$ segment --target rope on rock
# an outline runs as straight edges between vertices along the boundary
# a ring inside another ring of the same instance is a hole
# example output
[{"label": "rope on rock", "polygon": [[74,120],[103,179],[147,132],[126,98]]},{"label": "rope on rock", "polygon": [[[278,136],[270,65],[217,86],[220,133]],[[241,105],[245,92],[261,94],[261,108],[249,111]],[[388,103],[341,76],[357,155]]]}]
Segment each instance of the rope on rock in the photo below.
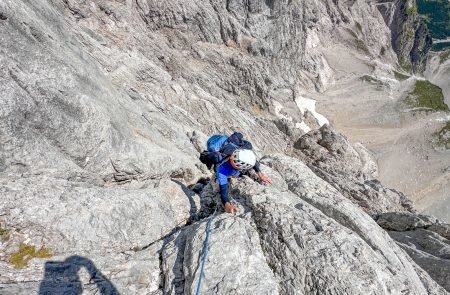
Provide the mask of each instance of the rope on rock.
[{"label": "rope on rock", "polygon": [[205,263],[208,249],[209,245],[210,227],[212,220],[213,220],[219,206],[220,205],[217,205],[212,215],[210,216],[207,224],[206,235],[205,245],[204,245],[202,262],[201,267],[200,275],[198,281],[196,292],[196,295],[198,295],[200,290],[201,282],[203,274],[204,268]]}]

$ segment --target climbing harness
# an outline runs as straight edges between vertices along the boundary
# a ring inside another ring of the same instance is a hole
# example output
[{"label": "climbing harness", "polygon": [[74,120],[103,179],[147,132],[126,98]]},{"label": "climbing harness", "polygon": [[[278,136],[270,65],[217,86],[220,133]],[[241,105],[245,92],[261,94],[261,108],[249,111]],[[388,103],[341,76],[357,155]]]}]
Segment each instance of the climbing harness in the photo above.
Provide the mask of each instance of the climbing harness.
[{"label": "climbing harness", "polygon": [[209,245],[210,227],[212,221],[217,211],[217,208],[220,206],[218,205],[217,205],[213,213],[209,218],[207,225],[206,233],[206,237],[205,244],[203,250],[203,256],[202,261],[200,274],[196,291],[196,295],[198,295],[200,290],[201,282],[203,274],[204,268],[205,263],[208,249]]}]

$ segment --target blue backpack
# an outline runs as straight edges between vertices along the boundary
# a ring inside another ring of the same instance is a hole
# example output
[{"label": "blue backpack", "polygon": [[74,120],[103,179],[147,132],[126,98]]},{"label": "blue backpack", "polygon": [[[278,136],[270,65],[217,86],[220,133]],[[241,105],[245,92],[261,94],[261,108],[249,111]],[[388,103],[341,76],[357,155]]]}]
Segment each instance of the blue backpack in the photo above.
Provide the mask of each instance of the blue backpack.
[{"label": "blue backpack", "polygon": [[219,164],[226,160],[237,148],[252,149],[251,143],[243,139],[243,135],[239,133],[233,133],[230,137],[223,135],[217,134],[210,137],[207,141],[207,150],[202,152],[199,157],[201,162],[207,165],[208,169],[211,169],[212,166]]},{"label": "blue backpack", "polygon": [[216,134],[216,135],[211,136],[207,141],[207,151],[210,152],[220,152],[228,140],[228,137],[229,136]]}]

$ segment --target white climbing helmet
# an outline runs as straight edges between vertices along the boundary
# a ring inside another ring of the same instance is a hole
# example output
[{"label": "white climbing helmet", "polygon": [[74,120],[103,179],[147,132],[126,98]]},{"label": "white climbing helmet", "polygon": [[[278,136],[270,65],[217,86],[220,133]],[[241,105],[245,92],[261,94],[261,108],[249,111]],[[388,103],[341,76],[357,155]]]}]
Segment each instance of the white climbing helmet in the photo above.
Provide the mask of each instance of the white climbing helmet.
[{"label": "white climbing helmet", "polygon": [[246,170],[250,169],[255,165],[256,161],[256,157],[252,150],[244,149],[238,149],[233,152],[233,153],[230,159],[230,162],[233,168],[237,170]]}]

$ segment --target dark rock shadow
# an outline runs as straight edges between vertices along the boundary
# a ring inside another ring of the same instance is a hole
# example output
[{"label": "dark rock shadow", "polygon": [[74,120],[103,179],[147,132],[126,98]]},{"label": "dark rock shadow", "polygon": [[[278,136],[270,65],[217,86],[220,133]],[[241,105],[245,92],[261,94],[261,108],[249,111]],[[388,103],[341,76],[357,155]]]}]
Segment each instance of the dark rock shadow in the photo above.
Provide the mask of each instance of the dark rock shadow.
[{"label": "dark rock shadow", "polygon": [[[75,255],[69,257],[63,261],[49,261],[45,263],[45,274],[39,288],[39,295],[77,295],[83,293],[83,287],[89,286],[89,288],[94,288],[93,284],[98,290],[98,294],[105,295],[118,295],[120,294],[113,284],[98,270],[92,261],[84,257]],[[81,281],[78,273],[82,268],[86,269],[90,276],[89,284],[83,284]]]},{"label": "dark rock shadow", "polygon": [[[214,202],[214,198],[209,195],[213,195],[211,187],[209,183],[209,179],[201,179],[194,185],[193,185],[192,189],[188,187],[181,182],[175,179],[170,179],[174,182],[180,186],[187,197],[189,201],[190,205],[190,219],[187,224],[189,224],[204,218],[210,215],[214,210],[216,203]],[[200,208],[198,208],[196,202],[195,204],[194,198],[198,193],[200,201]]]},{"label": "dark rock shadow", "polygon": [[[162,272],[163,279],[163,286],[161,286],[163,290],[164,294],[184,295],[185,279],[183,267],[184,261],[184,255],[186,244],[186,233],[183,229],[178,233],[176,232],[170,236],[165,239],[163,244],[159,252],[161,262],[167,259],[164,255],[171,255],[171,253],[176,253],[175,263],[174,264],[171,271],[172,271],[173,279],[169,281],[164,276]],[[160,267],[163,272],[164,267],[161,265]],[[167,268],[165,271],[169,271]]]},{"label": "dark rock shadow", "polygon": [[243,212],[241,211],[242,213],[246,213],[252,211],[252,210],[247,204],[247,198],[251,197],[249,196],[251,195],[239,188],[235,188],[231,187],[229,196],[232,201],[233,202],[239,204],[243,210]]},{"label": "dark rock shadow", "polygon": [[185,185],[179,181],[172,178],[171,180],[180,186],[183,191],[187,197],[189,201],[190,207],[190,220],[192,221],[196,219],[197,213],[197,206],[194,200],[195,192],[190,189]]}]

